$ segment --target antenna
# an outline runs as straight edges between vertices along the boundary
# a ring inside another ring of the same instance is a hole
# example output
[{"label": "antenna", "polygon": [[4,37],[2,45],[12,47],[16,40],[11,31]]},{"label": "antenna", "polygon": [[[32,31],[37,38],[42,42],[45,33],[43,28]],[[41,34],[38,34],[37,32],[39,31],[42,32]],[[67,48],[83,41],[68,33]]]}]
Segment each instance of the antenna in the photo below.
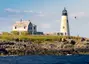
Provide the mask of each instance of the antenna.
[{"label": "antenna", "polygon": [[20,22],[22,22],[22,19],[20,19]]},{"label": "antenna", "polygon": [[64,7],[64,10],[66,10],[66,7]]},{"label": "antenna", "polygon": [[30,21],[29,19],[28,21]]}]

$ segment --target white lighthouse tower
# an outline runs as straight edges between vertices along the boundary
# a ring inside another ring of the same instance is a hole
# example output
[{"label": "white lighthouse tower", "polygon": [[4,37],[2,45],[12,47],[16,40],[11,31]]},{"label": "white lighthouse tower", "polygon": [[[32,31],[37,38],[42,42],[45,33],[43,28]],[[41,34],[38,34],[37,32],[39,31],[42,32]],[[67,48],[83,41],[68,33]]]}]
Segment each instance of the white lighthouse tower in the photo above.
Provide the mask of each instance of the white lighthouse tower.
[{"label": "white lighthouse tower", "polygon": [[60,29],[61,35],[66,36],[70,36],[69,26],[68,17],[67,11],[65,7],[64,10],[62,12],[61,25]]}]

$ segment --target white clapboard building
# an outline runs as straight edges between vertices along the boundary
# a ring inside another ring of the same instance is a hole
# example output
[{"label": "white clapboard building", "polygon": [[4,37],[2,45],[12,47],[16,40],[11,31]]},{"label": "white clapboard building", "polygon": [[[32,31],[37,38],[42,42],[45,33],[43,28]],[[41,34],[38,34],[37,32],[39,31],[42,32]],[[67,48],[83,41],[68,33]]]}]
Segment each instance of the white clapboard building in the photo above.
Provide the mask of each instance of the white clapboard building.
[{"label": "white clapboard building", "polygon": [[30,20],[26,21],[20,20],[21,21],[16,21],[16,22],[13,26],[12,31],[20,31],[18,32],[26,31],[31,33],[32,34],[36,33],[37,31],[37,26],[32,23],[31,22]]}]

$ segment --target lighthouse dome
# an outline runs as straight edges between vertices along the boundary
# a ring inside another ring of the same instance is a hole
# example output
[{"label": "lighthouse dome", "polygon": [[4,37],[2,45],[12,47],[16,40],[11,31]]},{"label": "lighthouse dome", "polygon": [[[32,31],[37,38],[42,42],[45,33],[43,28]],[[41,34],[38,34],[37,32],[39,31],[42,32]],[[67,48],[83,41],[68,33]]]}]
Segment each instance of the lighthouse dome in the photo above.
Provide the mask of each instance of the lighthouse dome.
[{"label": "lighthouse dome", "polygon": [[66,15],[67,17],[67,11],[65,7],[63,11],[62,10],[62,15]]}]

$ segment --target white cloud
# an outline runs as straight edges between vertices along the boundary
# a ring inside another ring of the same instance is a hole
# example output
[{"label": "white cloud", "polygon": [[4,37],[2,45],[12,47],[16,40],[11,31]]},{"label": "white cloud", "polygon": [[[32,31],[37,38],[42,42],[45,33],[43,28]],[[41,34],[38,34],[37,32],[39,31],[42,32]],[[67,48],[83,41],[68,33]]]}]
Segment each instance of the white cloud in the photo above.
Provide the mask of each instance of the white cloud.
[{"label": "white cloud", "polygon": [[16,13],[21,11],[19,10],[8,8],[6,8],[5,11],[8,12],[16,12]]},{"label": "white cloud", "polygon": [[47,13],[45,13],[41,11],[37,12],[32,10],[21,10],[9,8],[4,9],[5,12],[18,13],[32,13],[36,15],[37,16],[41,17],[45,16],[49,16],[49,14]]},{"label": "white cloud", "polygon": [[31,10],[25,10],[22,12],[30,13],[28,12],[33,13],[33,11]]},{"label": "white cloud", "polygon": [[71,13],[70,15],[71,17],[75,17],[75,16],[80,18],[83,17],[87,16],[88,15],[84,12],[77,12],[75,13]]},{"label": "white cloud", "polygon": [[51,28],[51,25],[49,24],[41,24],[40,27],[43,28]]},{"label": "white cloud", "polygon": [[28,13],[33,13],[33,11],[31,10],[20,10],[9,8],[5,8],[7,9],[3,9],[7,12],[12,12],[21,13],[19,12]]},{"label": "white cloud", "polygon": [[41,11],[39,12],[35,12],[38,14],[36,16],[42,17],[46,15]]},{"label": "white cloud", "polygon": [[56,20],[56,22],[60,22],[62,20]]},{"label": "white cloud", "polygon": [[42,14],[41,10],[40,12],[38,12],[36,13]]},{"label": "white cloud", "polygon": [[36,16],[38,16],[42,17],[46,15],[42,14],[39,14]]}]

